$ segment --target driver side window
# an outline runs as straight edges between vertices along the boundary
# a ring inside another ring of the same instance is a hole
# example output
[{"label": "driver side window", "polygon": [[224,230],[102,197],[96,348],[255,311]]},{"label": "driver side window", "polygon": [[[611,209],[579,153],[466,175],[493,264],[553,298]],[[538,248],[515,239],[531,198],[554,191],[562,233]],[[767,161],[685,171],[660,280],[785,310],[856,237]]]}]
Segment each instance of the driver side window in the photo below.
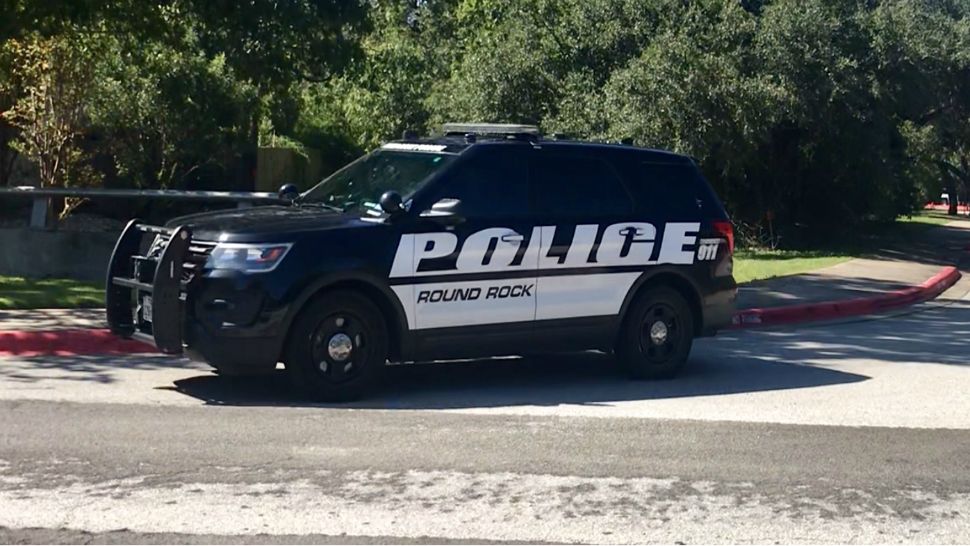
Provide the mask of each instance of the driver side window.
[{"label": "driver side window", "polygon": [[449,176],[441,181],[431,194],[428,206],[442,199],[457,199],[461,202],[460,209],[463,216],[470,219],[480,218],[484,219],[528,216],[529,212],[529,194],[523,154],[518,150],[502,149],[480,153],[457,166]]}]

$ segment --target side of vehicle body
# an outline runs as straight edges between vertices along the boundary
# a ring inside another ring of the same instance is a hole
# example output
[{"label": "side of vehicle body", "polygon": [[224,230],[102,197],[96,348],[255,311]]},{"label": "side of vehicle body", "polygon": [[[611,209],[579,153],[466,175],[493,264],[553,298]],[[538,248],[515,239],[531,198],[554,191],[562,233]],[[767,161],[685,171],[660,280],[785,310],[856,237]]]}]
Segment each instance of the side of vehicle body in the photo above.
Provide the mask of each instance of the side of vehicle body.
[{"label": "side of vehicle body", "polygon": [[[733,234],[722,206],[689,157],[631,147],[550,141],[493,140],[456,148],[446,166],[435,171],[406,200],[400,211],[357,214],[303,210],[299,207],[272,207],[183,218],[170,228],[151,228],[134,221],[119,241],[108,275],[108,316],[113,330],[124,336],[142,335],[167,352],[186,351],[227,373],[268,370],[287,360],[295,326],[318,299],[351,292],[370,302],[383,320],[386,357],[395,362],[590,349],[614,350],[633,307],[644,292],[661,288],[671,291],[689,308],[689,335],[711,335],[730,322],[737,288],[731,274]],[[283,258],[269,271],[220,270],[204,265],[214,245],[286,245]],[[154,249],[139,253],[142,232],[159,236]],[[423,142],[394,143],[397,149],[420,153]],[[146,293],[154,300],[150,315],[144,317]]]}]

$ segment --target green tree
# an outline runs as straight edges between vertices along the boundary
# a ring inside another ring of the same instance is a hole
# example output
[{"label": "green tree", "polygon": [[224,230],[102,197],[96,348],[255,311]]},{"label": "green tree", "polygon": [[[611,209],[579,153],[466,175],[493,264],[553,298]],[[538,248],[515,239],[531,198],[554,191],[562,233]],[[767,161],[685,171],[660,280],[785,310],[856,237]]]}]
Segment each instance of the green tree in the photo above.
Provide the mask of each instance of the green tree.
[{"label": "green tree", "polygon": [[113,39],[98,64],[90,101],[90,130],[99,136],[101,153],[110,155],[120,177],[136,187],[151,188],[185,188],[205,170],[224,174],[226,166],[232,162],[235,148],[247,138],[249,115],[257,106],[258,98],[254,89],[237,79],[222,57],[208,58],[195,46],[193,33],[185,31],[182,45],[174,47],[167,41],[134,41],[127,37]]},{"label": "green tree", "polygon": [[693,3],[667,12],[657,27],[654,37],[636,58],[613,74],[604,89],[601,103],[606,111],[607,126],[604,136],[616,139],[630,136],[641,145],[671,149],[697,158],[731,208],[745,218],[756,217],[771,205],[772,190],[753,178],[752,166],[760,163],[760,151],[769,141],[770,129],[778,120],[779,107],[784,100],[784,90],[759,75],[755,70],[758,60],[751,44],[755,38],[757,19],[737,4],[713,1]]},{"label": "green tree", "polygon": [[13,62],[11,47],[0,47],[0,187],[8,185],[18,153],[11,145],[17,134],[17,130],[2,113],[8,111],[16,101],[19,90],[12,80]]},{"label": "green tree", "polygon": [[[4,47],[12,59],[12,80],[20,89],[20,96],[3,117],[20,132],[10,145],[38,166],[41,187],[61,187],[90,185],[96,179],[83,144],[86,125],[86,108],[95,61],[101,50],[101,42],[73,32],[49,38],[33,35],[22,39],[6,41]],[[61,215],[68,214],[77,201],[69,201]]]},{"label": "green tree", "polygon": [[261,99],[250,113],[245,140],[238,146],[242,156],[244,185],[251,186],[255,173],[256,157],[262,121],[267,112],[260,106],[290,101],[289,95],[301,82],[313,81],[320,82],[335,77],[357,53],[359,35],[365,22],[366,8],[362,2],[340,0],[297,0],[282,2],[275,0],[248,0],[241,2],[226,0],[185,0],[185,4],[177,4],[174,11],[196,18],[200,47],[208,57],[222,56],[241,82],[253,88]]},{"label": "green tree", "polygon": [[879,90],[892,105],[905,139],[910,171],[917,181],[923,199],[937,198],[941,189],[946,189],[951,197],[950,214],[957,214],[957,195],[965,196],[970,184],[970,42],[970,2],[944,0],[916,2],[900,0],[882,2],[871,14],[870,19],[874,56],[876,60]]},{"label": "green tree", "polygon": [[[428,99],[433,86],[447,76],[452,61],[457,53],[454,34],[456,26],[455,3],[444,1],[431,2],[407,0],[376,3],[369,9],[366,26],[372,30],[360,40],[361,58],[344,73],[323,83],[310,83],[303,86],[301,113],[294,135],[315,147],[326,149],[336,146],[349,154],[368,149],[407,130],[425,133],[431,129]],[[344,154],[330,154],[335,159]]]},{"label": "green tree", "polygon": [[[294,101],[286,95],[304,81],[325,81],[339,72],[357,50],[359,33],[367,9],[363,2],[337,0],[249,0],[242,2],[199,0],[172,0],[164,2],[141,2],[137,0],[79,0],[75,2],[46,2],[39,0],[0,0],[4,15],[0,23],[0,38],[14,39],[35,34],[54,38],[71,31],[112,34],[130,48],[127,60],[147,64],[133,68],[144,71],[138,77],[152,79],[148,73],[158,67],[159,61],[138,53],[139,49],[166,50],[169,57],[181,55],[198,63],[188,71],[217,86],[219,79],[232,78],[233,94],[254,92],[258,99],[249,101],[241,139],[232,142],[243,166],[236,175],[243,187],[252,186],[260,127],[265,116],[275,123],[278,119],[268,107]],[[147,119],[153,106],[146,103],[146,94],[135,92],[132,96],[136,103],[120,107],[128,113],[114,112],[117,120]],[[189,112],[200,113],[181,97],[160,101],[159,108],[190,106]],[[187,96],[198,90],[191,79]],[[212,128],[211,123],[202,123],[197,132]],[[184,63],[174,71],[187,76]]]}]

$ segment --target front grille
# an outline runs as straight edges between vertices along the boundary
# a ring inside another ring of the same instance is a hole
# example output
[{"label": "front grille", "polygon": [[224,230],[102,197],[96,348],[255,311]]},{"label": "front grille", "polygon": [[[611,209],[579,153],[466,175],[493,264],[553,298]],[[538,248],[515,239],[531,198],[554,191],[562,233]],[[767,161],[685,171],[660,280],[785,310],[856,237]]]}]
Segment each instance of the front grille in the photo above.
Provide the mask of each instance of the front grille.
[{"label": "front grille", "polygon": [[182,280],[188,282],[192,280],[203,268],[207,260],[209,255],[215,247],[217,243],[211,242],[193,240],[189,246],[183,266]]},{"label": "front grille", "polygon": [[[192,240],[189,246],[184,260],[182,266],[182,281],[187,282],[191,281],[202,269],[212,251],[217,243],[205,241]],[[170,236],[166,234],[160,234],[155,237],[146,256],[150,259],[157,261],[160,257],[165,247],[168,243]]]}]

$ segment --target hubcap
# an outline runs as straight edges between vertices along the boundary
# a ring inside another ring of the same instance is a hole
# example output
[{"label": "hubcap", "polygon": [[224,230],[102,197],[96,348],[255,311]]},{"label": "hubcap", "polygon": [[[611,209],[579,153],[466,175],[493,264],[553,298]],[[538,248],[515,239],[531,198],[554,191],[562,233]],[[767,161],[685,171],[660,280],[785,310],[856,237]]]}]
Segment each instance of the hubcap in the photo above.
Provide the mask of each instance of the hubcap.
[{"label": "hubcap", "polygon": [[330,339],[327,347],[330,358],[336,362],[344,362],[351,356],[354,344],[351,338],[347,335],[343,333],[335,333]]},{"label": "hubcap", "polygon": [[351,380],[360,373],[369,351],[367,334],[362,322],[352,314],[341,312],[322,319],[309,340],[312,361],[325,380],[335,384]]},{"label": "hubcap", "polygon": [[668,326],[662,321],[657,320],[651,326],[649,332],[651,342],[655,345],[662,345],[666,342],[668,335]]},{"label": "hubcap", "polygon": [[664,302],[658,302],[653,305],[649,306],[643,316],[641,324],[640,343],[641,354],[651,363],[660,364],[665,364],[675,352],[680,343],[682,333],[680,325],[680,320],[675,310]]}]

